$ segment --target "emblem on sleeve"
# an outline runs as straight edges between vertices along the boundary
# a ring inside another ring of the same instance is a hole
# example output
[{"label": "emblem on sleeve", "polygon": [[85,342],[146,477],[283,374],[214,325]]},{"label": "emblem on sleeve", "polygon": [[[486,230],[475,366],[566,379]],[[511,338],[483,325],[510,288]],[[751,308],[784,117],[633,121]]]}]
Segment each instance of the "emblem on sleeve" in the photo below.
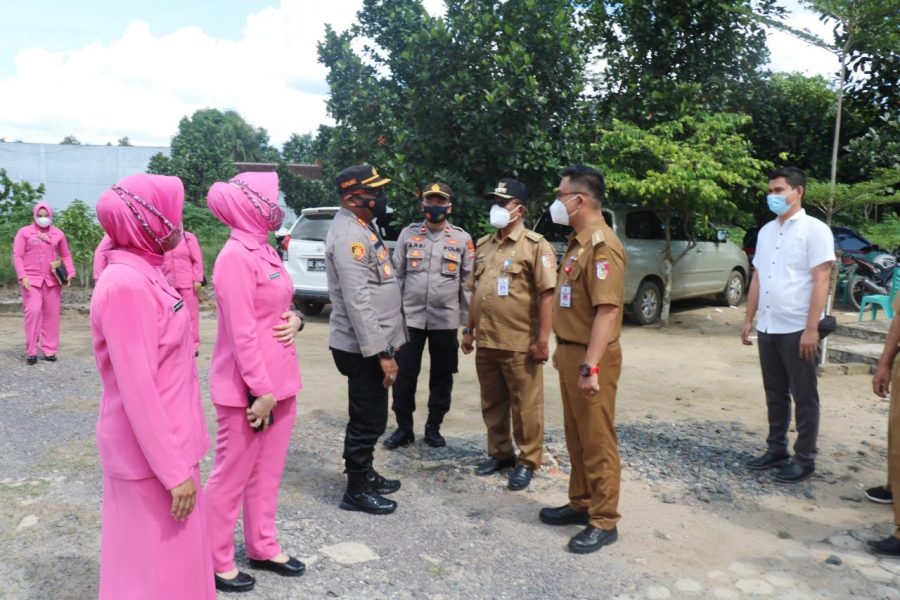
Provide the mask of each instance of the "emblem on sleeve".
[{"label": "emblem on sleeve", "polygon": [[468,256],[469,258],[473,258],[475,253],[475,247],[471,239],[469,239],[466,243],[467,250],[468,252]]},{"label": "emblem on sleeve", "polygon": [[350,250],[351,254],[355,260],[360,261],[365,257],[366,252],[365,247],[362,243],[358,242],[353,242],[350,246]]},{"label": "emblem on sleeve", "polygon": [[596,274],[597,279],[602,280],[607,279],[609,272],[609,265],[608,260],[604,258],[605,259],[600,259],[595,262]]},{"label": "emblem on sleeve", "polygon": [[542,264],[544,268],[551,268],[552,264],[552,259],[550,255],[548,254],[542,254],[541,259]]}]

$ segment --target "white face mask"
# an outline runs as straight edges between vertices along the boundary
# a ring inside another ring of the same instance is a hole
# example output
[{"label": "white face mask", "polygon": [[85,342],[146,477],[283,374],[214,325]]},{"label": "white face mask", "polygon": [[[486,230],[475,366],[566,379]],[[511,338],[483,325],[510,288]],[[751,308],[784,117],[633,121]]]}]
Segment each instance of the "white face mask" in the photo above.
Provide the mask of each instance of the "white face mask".
[{"label": "white face mask", "polygon": [[38,226],[44,228],[49,227],[52,222],[52,219],[48,217],[37,217],[36,222]]},{"label": "white face mask", "polygon": [[[552,221],[557,224],[565,226],[569,225],[571,215],[567,211],[566,204],[561,201],[557,198],[549,207],[549,211]],[[580,210],[580,206],[571,214],[573,215]]]},{"label": "white face mask", "polygon": [[498,205],[494,205],[491,209],[490,214],[490,221],[491,225],[498,229],[501,229],[518,219],[518,216],[512,219],[510,211]]}]

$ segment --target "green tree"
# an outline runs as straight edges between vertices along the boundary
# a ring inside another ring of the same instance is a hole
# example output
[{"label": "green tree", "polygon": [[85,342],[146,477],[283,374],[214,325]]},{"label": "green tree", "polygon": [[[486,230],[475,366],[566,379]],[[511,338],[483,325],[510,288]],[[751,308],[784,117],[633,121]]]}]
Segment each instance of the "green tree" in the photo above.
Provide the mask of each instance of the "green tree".
[{"label": "green tree", "polygon": [[[503,176],[517,177],[532,188],[532,209],[546,205],[560,166],[581,155],[574,132],[583,113],[577,109],[584,86],[584,65],[588,50],[578,13],[569,0],[449,0],[444,17],[431,17],[418,0],[365,0],[352,30],[339,34],[329,28],[319,47],[319,60],[326,65],[331,93],[327,108],[337,125],[329,131],[325,176],[344,166],[368,160],[394,180],[390,192],[399,221],[418,218],[416,189],[437,178],[451,184],[456,195],[455,221],[476,234],[484,228],[486,208],[481,196]],[[362,57],[352,50],[355,40],[367,40]]]},{"label": "green tree", "polygon": [[[752,157],[750,143],[739,133],[749,118],[742,115],[720,113],[707,116],[686,115],[676,120],[659,123],[646,130],[627,122],[615,121],[612,130],[600,131],[600,141],[592,145],[592,153],[605,172],[608,186],[621,200],[639,203],[653,208],[665,227],[664,266],[665,283],[661,321],[666,325],[668,321],[673,267],[694,246],[701,228],[709,228],[708,221],[730,219],[737,211],[734,194],[750,190],[758,190],[764,180],[763,170],[768,164]],[[673,234],[688,241],[681,254],[673,255]],[[681,231],[673,231],[674,222],[682,223]]]},{"label": "green tree", "polygon": [[288,163],[303,164],[314,164],[320,157],[316,155],[316,145],[315,140],[311,133],[302,134],[292,133],[289,139],[283,145],[281,155],[282,159]]},{"label": "green tree", "polygon": [[877,205],[897,202],[900,198],[897,193],[897,187],[900,182],[900,166],[877,170],[871,179],[850,184],[840,183],[833,186],[828,182],[810,180],[804,202],[822,212],[830,223],[834,217],[849,209],[865,205]]},{"label": "green tree", "polygon": [[54,217],[54,224],[65,233],[80,282],[83,287],[90,281],[94,251],[103,236],[103,230],[96,220],[94,211],[81,200],[76,199]]},{"label": "green tree", "polygon": [[777,15],[781,12],[773,0],[626,0],[594,0],[588,4],[586,15],[596,39],[598,56],[607,64],[594,82],[598,91],[599,113],[638,123],[651,123],[675,119],[681,114],[734,111],[756,84],[760,72],[768,60],[765,29],[754,16],[752,8],[764,15]]},{"label": "green tree", "polygon": [[119,146],[124,146],[128,147],[132,146],[132,144],[128,136],[124,136],[124,137],[118,139],[117,144]]},{"label": "green tree", "polygon": [[0,255],[7,258],[0,261],[0,280],[7,284],[16,282],[16,277],[11,258],[13,241],[18,229],[33,222],[33,206],[43,198],[45,191],[44,185],[40,184],[36,187],[26,181],[16,182],[9,177],[5,169],[0,168]]},{"label": "green tree", "polygon": [[285,202],[298,216],[304,208],[335,205],[338,201],[334,187],[323,181],[306,179],[291,172],[286,162],[280,162],[276,170],[279,178],[279,187],[284,196]]},{"label": "green tree", "polygon": [[81,145],[81,142],[73,135],[66,135],[60,143],[60,145]]}]

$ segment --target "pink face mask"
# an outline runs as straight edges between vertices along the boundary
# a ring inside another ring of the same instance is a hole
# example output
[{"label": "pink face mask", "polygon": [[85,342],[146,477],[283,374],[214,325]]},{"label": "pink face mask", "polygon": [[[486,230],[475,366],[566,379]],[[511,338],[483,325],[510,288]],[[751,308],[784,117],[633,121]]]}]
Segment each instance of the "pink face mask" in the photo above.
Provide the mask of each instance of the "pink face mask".
[{"label": "pink face mask", "polygon": [[[176,247],[181,240],[182,236],[182,229],[174,225],[160,212],[154,207],[135,194],[115,184],[112,189],[122,200],[131,211],[142,227],[149,238],[157,244],[163,253],[170,251]],[[145,209],[158,218],[170,230],[167,234],[161,238],[156,236],[144,217],[137,209],[132,202],[133,201],[138,203]]]},{"label": "pink face mask", "polygon": [[266,222],[269,231],[277,231],[281,226],[285,216],[283,210],[274,203],[258,192],[246,183],[237,179],[233,179],[229,183],[243,192]]}]

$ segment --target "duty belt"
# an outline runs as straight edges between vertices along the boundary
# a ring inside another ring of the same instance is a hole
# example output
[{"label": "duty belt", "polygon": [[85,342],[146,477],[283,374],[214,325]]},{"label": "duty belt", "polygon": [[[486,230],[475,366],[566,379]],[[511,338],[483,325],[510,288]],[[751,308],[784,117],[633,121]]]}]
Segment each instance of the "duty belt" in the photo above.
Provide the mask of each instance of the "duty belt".
[{"label": "duty belt", "polygon": [[562,338],[558,336],[556,336],[556,340],[558,345],[569,345],[586,346],[586,344],[580,342],[570,341]]}]

